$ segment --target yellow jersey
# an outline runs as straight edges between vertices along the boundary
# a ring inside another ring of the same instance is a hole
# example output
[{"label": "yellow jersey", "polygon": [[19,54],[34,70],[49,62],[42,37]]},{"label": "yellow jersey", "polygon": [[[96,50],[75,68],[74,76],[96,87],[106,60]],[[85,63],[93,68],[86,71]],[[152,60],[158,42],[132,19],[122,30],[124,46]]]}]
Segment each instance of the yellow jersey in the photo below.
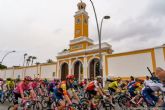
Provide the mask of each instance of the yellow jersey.
[{"label": "yellow jersey", "polygon": [[117,90],[118,86],[119,85],[117,81],[115,81],[111,83],[107,86],[110,88],[111,88],[115,90]]}]

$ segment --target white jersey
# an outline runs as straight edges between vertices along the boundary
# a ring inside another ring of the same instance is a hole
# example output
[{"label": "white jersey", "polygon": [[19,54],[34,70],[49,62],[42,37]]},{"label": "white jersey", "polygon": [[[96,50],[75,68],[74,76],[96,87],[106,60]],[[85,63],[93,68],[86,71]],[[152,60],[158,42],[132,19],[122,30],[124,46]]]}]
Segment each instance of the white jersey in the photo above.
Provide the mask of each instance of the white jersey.
[{"label": "white jersey", "polygon": [[102,88],[101,84],[99,82],[99,85],[97,80],[94,80],[95,90],[96,92],[98,88]]},{"label": "white jersey", "polygon": [[162,83],[156,83],[152,81],[148,81],[146,84],[146,87],[150,87],[150,89],[152,89],[154,91],[160,91],[165,92],[165,88]]},{"label": "white jersey", "polygon": [[154,81],[150,80],[145,80],[144,82],[144,86],[145,86],[149,83],[152,83]]}]

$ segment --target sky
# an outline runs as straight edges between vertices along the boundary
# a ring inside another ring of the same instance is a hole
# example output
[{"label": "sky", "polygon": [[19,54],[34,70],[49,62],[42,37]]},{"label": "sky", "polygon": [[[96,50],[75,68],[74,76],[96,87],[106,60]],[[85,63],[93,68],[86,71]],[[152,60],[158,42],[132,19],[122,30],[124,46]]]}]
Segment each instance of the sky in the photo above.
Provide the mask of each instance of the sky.
[{"label": "sky", "polygon": [[[68,47],[69,49],[69,41],[74,38],[74,15],[77,10],[77,4],[80,0],[0,0],[0,61],[7,52],[14,50],[17,52],[9,54],[4,60],[3,64],[9,67],[14,66],[22,66],[23,62],[23,57],[24,53],[28,53],[28,55],[35,56],[37,57],[37,62],[43,63],[50,59],[56,60],[57,53]],[[112,18],[108,20],[104,20],[102,32],[102,41],[111,44],[113,49],[115,53],[124,52],[141,49],[150,48],[158,46],[165,44],[165,0],[93,0],[96,10],[98,18],[99,24],[103,16],[108,15]],[[98,40],[96,24],[93,10],[91,4],[89,0],[83,0],[87,6],[86,10],[89,15],[89,38],[93,39],[96,44]]]}]

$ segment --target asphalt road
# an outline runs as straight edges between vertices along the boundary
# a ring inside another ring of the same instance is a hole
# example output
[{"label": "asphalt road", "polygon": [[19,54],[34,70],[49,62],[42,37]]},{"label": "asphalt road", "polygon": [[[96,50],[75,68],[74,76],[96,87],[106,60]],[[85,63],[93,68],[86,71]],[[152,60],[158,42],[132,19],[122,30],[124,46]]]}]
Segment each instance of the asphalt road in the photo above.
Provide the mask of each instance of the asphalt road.
[{"label": "asphalt road", "polygon": [[[12,105],[12,103],[6,102],[2,104],[0,102],[0,110],[7,110],[10,105]],[[114,107],[117,109],[115,110],[120,110],[120,108],[118,107]],[[46,110],[46,109],[45,108],[45,110]]]},{"label": "asphalt road", "polygon": [[[3,104],[0,103],[0,110],[7,110],[10,105],[10,103],[8,102],[6,102]],[[12,104],[12,103],[11,102],[11,104]]]},{"label": "asphalt road", "polygon": [[[6,101],[4,104],[1,104],[0,102],[0,110],[8,110],[8,107],[13,104]],[[115,110],[121,110],[119,106],[116,105]],[[45,108],[45,110],[46,110],[46,109]]]}]

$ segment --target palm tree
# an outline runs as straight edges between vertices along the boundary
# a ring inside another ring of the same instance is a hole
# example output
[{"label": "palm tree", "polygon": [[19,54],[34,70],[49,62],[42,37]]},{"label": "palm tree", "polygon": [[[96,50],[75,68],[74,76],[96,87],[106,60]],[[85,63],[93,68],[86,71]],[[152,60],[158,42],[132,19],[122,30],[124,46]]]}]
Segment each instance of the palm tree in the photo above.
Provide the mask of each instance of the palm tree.
[{"label": "palm tree", "polygon": [[38,58],[34,56],[32,58],[31,65],[33,65],[33,61]]},{"label": "palm tree", "polygon": [[26,52],[24,55],[23,66],[25,65],[25,61],[27,54]]},{"label": "palm tree", "polygon": [[27,60],[26,58],[26,66],[29,66],[29,64],[31,60],[32,56],[29,56]]}]

